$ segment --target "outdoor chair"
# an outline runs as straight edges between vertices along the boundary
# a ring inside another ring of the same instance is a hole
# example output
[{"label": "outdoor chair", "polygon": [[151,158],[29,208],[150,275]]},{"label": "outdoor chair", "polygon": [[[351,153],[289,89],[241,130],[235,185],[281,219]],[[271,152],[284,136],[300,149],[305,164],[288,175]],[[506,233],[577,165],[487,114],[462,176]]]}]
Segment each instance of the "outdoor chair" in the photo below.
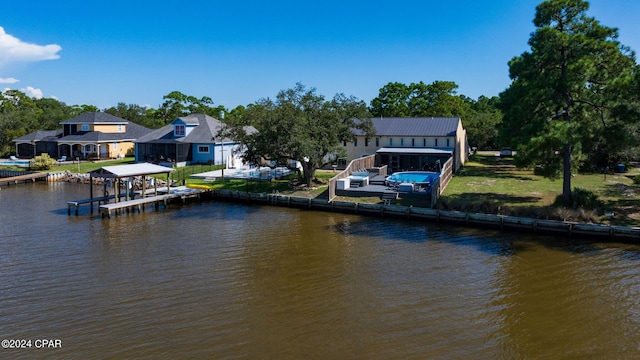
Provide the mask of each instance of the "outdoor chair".
[{"label": "outdoor chair", "polygon": [[15,161],[19,161],[19,159],[15,156],[11,155],[10,158],[10,160]]}]

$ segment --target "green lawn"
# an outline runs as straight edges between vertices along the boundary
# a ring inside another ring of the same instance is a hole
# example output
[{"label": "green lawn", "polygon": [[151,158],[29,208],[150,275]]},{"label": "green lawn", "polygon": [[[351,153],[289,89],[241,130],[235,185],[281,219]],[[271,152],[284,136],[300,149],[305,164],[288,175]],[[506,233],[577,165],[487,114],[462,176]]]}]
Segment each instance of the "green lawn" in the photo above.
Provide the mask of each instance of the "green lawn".
[{"label": "green lawn", "polygon": [[[455,210],[532,216],[537,217],[561,218],[626,225],[640,225],[640,201],[637,195],[640,191],[640,187],[633,184],[633,177],[640,175],[640,171],[634,168],[623,174],[577,174],[572,179],[572,188],[579,188],[593,192],[604,205],[597,209],[581,209],[575,210],[559,209],[552,206],[555,200],[562,192],[562,179],[552,180],[533,174],[532,170],[515,168],[512,158],[502,158],[485,154],[475,154],[453,178],[438,203],[438,207]],[[615,216],[604,216],[605,212],[613,212]]]},{"label": "green lawn", "polygon": [[[603,205],[596,209],[566,209],[554,207],[553,203],[562,191],[562,181],[548,179],[533,174],[532,170],[515,168],[512,158],[501,158],[491,154],[475,154],[453,178],[438,202],[437,207],[441,209],[520,216],[613,224],[613,225],[640,226],[640,186],[634,184],[633,178],[640,175],[640,169],[634,168],[623,174],[576,174],[572,180],[572,187],[584,189],[595,193]],[[229,179],[223,181],[209,182],[199,179],[189,179],[191,174],[220,169],[220,166],[202,165],[194,165],[176,169],[171,175],[171,179],[193,185],[253,192],[271,193],[275,191],[284,195],[314,198],[328,198],[327,184],[329,179],[337,174],[332,171],[318,171],[312,188],[296,187],[296,175],[270,181],[260,181]],[[134,163],[133,158],[97,162],[84,162],[80,164],[56,165],[48,171],[66,171],[86,173],[104,166]],[[335,200],[369,203],[381,203],[379,197],[339,197]],[[423,202],[415,203],[407,199],[400,199],[393,204],[400,205],[424,206]]]}]

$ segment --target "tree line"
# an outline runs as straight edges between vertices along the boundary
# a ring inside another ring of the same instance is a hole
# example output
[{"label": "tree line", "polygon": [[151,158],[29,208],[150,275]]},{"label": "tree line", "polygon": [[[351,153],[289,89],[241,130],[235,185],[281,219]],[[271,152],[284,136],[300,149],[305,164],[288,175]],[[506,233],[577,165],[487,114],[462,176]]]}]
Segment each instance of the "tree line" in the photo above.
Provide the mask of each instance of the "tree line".
[{"label": "tree line", "polygon": [[[231,124],[258,125],[256,119],[247,119],[245,115],[248,109],[253,109],[252,113],[268,99],[262,99],[246,106],[238,106],[231,110],[221,105],[216,106],[210,97],[199,98],[174,91],[164,96],[162,104],[156,109],[134,104],[119,103],[115,106],[99,110],[95,105],[67,105],[63,102],[53,98],[31,98],[19,90],[9,90],[0,93],[0,157],[6,157],[15,151],[13,139],[38,130],[55,130],[60,128],[59,123],[86,112],[102,111],[152,129],[159,128],[168,124],[178,117],[196,113],[203,113],[219,119],[221,113],[225,114],[224,121]],[[449,81],[437,81],[428,85],[421,82],[408,85],[392,82],[382,87],[379,92],[379,96],[372,100],[369,106],[363,105],[359,114],[363,117],[412,117],[419,116],[436,117],[457,116],[462,118],[472,145],[484,149],[497,149],[498,125],[501,121],[502,116],[497,106],[499,101],[498,97],[489,98],[482,95],[477,101],[460,94],[456,96],[457,83]],[[282,91],[300,91],[301,84],[297,84],[294,88]],[[351,97],[354,102],[362,101]]]},{"label": "tree line", "polygon": [[[247,157],[251,159],[260,157],[280,161],[287,158],[301,160],[311,176],[325,154],[339,149],[339,143],[351,139],[350,129],[357,126],[374,136],[370,122],[353,122],[352,118],[367,119],[374,117],[461,117],[471,147],[496,150],[505,145],[516,150],[515,162],[518,166],[534,168],[537,172],[548,177],[562,177],[565,204],[571,200],[571,175],[577,171],[606,171],[614,164],[638,159],[640,152],[640,70],[633,51],[618,41],[618,30],[601,24],[587,13],[590,4],[583,0],[545,0],[537,6],[533,22],[536,27],[529,40],[531,49],[509,61],[509,72],[512,82],[499,96],[472,98],[457,94],[458,85],[451,81],[420,82],[408,84],[390,82],[381,88],[377,97],[368,104],[361,100],[340,94],[329,100],[300,84],[279,93],[274,100],[267,98],[231,110],[216,105],[210,97],[197,98],[174,91],[163,97],[163,102],[157,109],[122,103],[103,111],[150,128],[162,127],[178,117],[192,113],[202,113],[217,117],[223,111],[231,133],[248,145]],[[60,122],[88,111],[99,111],[92,105],[68,106],[54,99],[32,99],[15,89],[0,94],[0,156],[6,156],[13,152],[13,139],[36,130],[58,129]],[[253,125],[259,132],[250,135],[241,131],[243,125]]]}]

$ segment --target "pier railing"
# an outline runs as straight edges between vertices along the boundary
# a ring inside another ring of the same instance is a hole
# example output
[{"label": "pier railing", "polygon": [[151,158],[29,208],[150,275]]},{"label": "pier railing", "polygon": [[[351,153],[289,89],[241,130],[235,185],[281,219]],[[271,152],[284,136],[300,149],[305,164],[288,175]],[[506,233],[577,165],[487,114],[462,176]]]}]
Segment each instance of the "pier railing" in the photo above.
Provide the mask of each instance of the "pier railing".
[{"label": "pier railing", "polygon": [[0,178],[14,177],[19,176],[26,175],[34,173],[33,171],[25,171],[7,170],[0,170]]},{"label": "pier railing", "polygon": [[47,173],[42,173],[29,171],[25,172],[21,171],[0,171],[0,185],[16,185],[20,183],[34,182],[38,180],[46,180],[47,176]]}]

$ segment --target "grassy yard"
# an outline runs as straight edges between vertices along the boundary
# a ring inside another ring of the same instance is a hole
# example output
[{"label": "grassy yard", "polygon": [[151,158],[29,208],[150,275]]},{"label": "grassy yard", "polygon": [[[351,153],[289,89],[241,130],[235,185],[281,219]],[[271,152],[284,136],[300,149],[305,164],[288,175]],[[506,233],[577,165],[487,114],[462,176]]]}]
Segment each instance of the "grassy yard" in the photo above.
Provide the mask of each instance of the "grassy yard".
[{"label": "grassy yard", "polygon": [[633,226],[640,226],[640,200],[638,196],[640,188],[633,183],[633,177],[640,175],[640,171],[634,168],[623,174],[577,174],[572,179],[572,188],[579,188],[593,192],[603,202],[599,209],[565,209],[553,207],[553,203],[562,192],[562,179],[552,180],[533,174],[532,170],[516,169],[511,158],[501,158],[491,154],[475,154],[465,165],[452,180],[438,203],[439,208],[455,210],[491,213],[499,213],[542,218],[549,218],[597,222]]},{"label": "grassy yard", "polygon": [[312,198],[322,198],[323,196],[328,199],[328,180],[337,174],[332,171],[324,171],[320,170],[316,172],[316,178],[311,188],[300,186],[293,186],[297,181],[297,174],[292,174],[280,179],[274,179],[270,181],[263,181],[239,179],[226,179],[223,181],[207,182],[202,179],[188,179],[186,184],[204,186],[213,189],[224,189],[262,193],[270,193],[277,192],[284,195],[289,195]]},{"label": "grassy yard", "polygon": [[[562,181],[548,179],[533,174],[532,170],[516,169],[511,158],[501,158],[491,154],[475,154],[454,177],[439,200],[436,206],[441,209],[485,213],[492,213],[519,216],[612,224],[630,226],[640,226],[640,186],[634,184],[633,178],[640,175],[640,170],[634,167],[624,174],[576,174],[572,180],[572,186],[593,192],[603,204],[596,209],[566,209],[553,206],[554,201],[562,193]],[[220,169],[221,166],[201,165],[177,168],[171,175],[172,180],[192,185],[254,192],[271,193],[276,191],[280,194],[303,197],[328,199],[327,181],[338,173],[333,171],[318,170],[312,188],[294,186],[297,181],[295,174],[282,179],[267,181],[228,179],[224,181],[209,182],[199,179],[189,179],[191,174]],[[83,162],[79,164],[56,165],[48,171],[66,171],[86,173],[104,166],[127,164],[134,163],[133,158],[97,162]],[[337,197],[336,200],[366,203],[381,203],[380,197]],[[400,199],[393,204],[409,206],[424,206],[424,203],[405,199]]]}]

